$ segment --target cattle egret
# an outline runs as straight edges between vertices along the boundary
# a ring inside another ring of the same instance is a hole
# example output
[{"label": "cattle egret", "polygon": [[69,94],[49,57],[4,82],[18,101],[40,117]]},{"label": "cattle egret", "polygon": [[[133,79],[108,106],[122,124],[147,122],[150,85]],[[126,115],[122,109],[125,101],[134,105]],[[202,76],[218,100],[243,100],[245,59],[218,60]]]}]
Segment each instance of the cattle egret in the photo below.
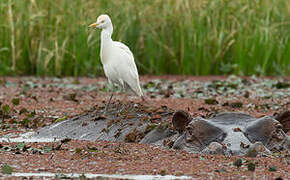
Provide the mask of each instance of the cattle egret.
[{"label": "cattle egret", "polygon": [[[108,79],[109,84],[113,87],[115,83],[120,86],[124,89],[129,87],[135,94],[143,99],[143,95],[142,91],[140,87],[139,80],[138,71],[135,63],[133,54],[128,47],[124,44],[120,42],[114,41],[112,40],[111,36],[113,32],[113,26],[110,17],[104,14],[98,17],[96,22],[88,26],[90,27],[97,28],[101,29],[101,39],[100,56],[104,71],[105,75]],[[106,107],[106,110],[113,96],[114,88],[109,100]]]}]

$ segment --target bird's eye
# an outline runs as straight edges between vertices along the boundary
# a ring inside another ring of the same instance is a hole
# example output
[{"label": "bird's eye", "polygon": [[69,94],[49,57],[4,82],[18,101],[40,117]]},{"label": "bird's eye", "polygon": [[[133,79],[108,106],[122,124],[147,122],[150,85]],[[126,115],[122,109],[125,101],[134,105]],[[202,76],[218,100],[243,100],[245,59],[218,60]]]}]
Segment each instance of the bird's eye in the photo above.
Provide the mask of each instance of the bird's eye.
[{"label": "bird's eye", "polygon": [[106,22],[104,21],[104,20],[100,22],[102,23]]}]

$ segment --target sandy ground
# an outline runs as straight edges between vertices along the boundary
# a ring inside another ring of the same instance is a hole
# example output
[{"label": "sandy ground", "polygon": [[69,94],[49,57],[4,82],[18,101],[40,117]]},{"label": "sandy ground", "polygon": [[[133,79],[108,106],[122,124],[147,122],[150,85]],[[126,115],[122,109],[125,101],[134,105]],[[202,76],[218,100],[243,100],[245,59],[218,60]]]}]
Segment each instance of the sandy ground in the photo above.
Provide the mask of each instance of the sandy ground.
[{"label": "sandy ground", "polygon": [[[60,148],[56,148],[60,142],[44,143],[26,143],[19,145],[19,143],[0,142],[0,167],[7,165],[13,168],[13,172],[93,173],[124,174],[158,174],[187,175],[200,179],[218,179],[223,178],[244,179],[274,179],[280,177],[284,179],[289,178],[289,154],[266,157],[250,158],[200,155],[148,145],[130,143],[94,142],[72,140],[63,144]],[[277,78],[273,77],[262,78],[254,77],[221,77],[212,76],[202,77],[180,76],[145,76],[140,78],[146,97],[145,103],[131,95],[128,100],[144,103],[148,106],[167,106],[173,109],[182,109],[190,112],[191,116],[208,116],[213,113],[228,111],[246,112],[256,117],[275,114],[290,109],[290,89],[288,85],[290,77]],[[16,136],[20,133],[32,131],[55,122],[83,113],[96,106],[104,106],[110,95],[104,78],[38,78],[26,77],[20,78],[8,77],[1,78],[0,89],[1,115],[2,119],[0,136]],[[123,93],[117,92],[112,100],[123,99]],[[238,168],[234,163],[238,158],[242,158],[242,166]],[[248,163],[255,163],[255,171],[248,171]],[[0,177],[7,177],[4,173],[0,173]]]}]

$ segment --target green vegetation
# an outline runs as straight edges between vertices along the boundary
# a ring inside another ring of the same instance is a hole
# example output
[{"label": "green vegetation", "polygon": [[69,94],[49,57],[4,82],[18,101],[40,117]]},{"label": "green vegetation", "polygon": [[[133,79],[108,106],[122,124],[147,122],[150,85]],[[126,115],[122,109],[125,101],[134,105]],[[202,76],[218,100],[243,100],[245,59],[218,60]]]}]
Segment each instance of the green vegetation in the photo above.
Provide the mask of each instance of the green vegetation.
[{"label": "green vegetation", "polygon": [[171,1],[157,0],[153,1],[143,0],[128,0],[124,1],[110,0],[64,0],[60,1],[52,0],[1,0],[0,5],[0,75],[46,75],[69,76],[95,76],[103,73],[99,58],[100,33],[86,27],[95,20],[102,12],[110,15],[115,28],[113,38],[127,44],[133,52],[140,72],[144,74],[189,74],[194,75],[227,74],[249,75],[253,74],[270,75],[290,75],[290,1],[282,0],[243,0],[239,1],[225,0],[177,0]]}]

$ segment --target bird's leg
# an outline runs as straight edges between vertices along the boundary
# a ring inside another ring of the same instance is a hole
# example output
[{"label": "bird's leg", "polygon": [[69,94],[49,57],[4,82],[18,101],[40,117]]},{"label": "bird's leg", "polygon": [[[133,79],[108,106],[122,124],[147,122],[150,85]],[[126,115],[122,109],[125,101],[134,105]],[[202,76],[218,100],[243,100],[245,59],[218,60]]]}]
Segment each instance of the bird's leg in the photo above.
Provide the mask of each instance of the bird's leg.
[{"label": "bird's leg", "polygon": [[124,97],[121,102],[122,102],[122,105],[119,112],[121,113],[125,108],[126,107],[128,95],[126,94],[125,93]]},{"label": "bird's leg", "polygon": [[125,86],[123,86],[122,89],[122,91],[124,95],[123,99],[121,101],[122,107],[121,107],[119,112],[121,113],[125,108],[127,103],[128,95],[129,94],[125,93]]},{"label": "bird's leg", "polygon": [[144,96],[141,96],[141,98],[142,102],[146,102],[146,100]]},{"label": "bird's leg", "polygon": [[109,100],[107,104],[106,103],[105,112],[107,112],[108,108],[109,105],[112,99],[114,92],[112,92]]},{"label": "bird's leg", "polygon": [[106,113],[108,109],[108,107],[112,99],[114,92],[114,85],[112,84],[110,82],[110,85],[112,85],[112,92],[108,102],[106,105],[105,110]]}]

